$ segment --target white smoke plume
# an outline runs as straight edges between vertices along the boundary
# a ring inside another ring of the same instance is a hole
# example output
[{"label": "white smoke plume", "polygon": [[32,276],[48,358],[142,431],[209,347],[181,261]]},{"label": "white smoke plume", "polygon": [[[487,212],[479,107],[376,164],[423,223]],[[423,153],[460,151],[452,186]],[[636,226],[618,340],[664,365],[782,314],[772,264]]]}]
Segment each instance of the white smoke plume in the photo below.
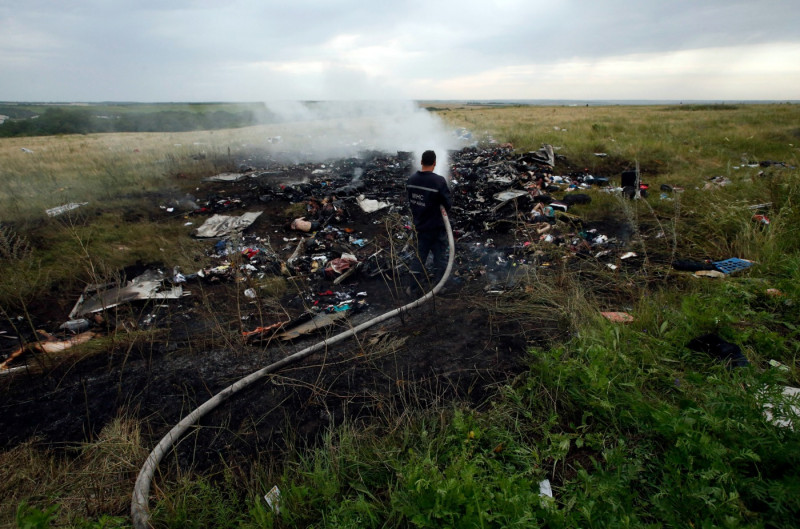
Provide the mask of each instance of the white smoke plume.
[{"label": "white smoke plume", "polygon": [[460,148],[458,137],[436,116],[410,101],[343,101],[305,102],[285,101],[266,103],[267,109],[280,124],[281,130],[287,131],[279,140],[270,142],[270,150],[277,153],[291,153],[300,159],[318,161],[332,158],[356,156],[361,152],[375,150],[394,154],[400,151],[411,152],[414,165],[418,168],[422,152],[429,149],[434,150],[437,155],[436,172],[447,177],[449,163],[447,150]]}]

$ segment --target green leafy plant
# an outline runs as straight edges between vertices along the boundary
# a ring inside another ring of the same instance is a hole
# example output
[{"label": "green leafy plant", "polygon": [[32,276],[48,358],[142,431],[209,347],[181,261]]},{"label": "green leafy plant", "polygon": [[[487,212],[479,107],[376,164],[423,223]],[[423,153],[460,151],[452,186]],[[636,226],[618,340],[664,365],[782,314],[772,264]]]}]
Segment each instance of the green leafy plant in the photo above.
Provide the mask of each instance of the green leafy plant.
[{"label": "green leafy plant", "polygon": [[58,505],[53,505],[43,510],[41,510],[22,501],[18,506],[16,516],[16,521],[18,529],[41,529],[51,527],[52,522],[57,518]]}]

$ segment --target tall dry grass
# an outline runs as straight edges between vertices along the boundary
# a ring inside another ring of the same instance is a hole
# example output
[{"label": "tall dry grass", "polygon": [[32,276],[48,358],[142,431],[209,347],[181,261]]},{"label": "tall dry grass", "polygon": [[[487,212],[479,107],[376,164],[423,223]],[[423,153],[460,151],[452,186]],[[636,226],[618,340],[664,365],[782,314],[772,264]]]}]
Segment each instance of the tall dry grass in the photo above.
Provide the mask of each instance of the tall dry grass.
[{"label": "tall dry grass", "polygon": [[[743,158],[750,161],[777,160],[797,165],[800,157],[800,105],[741,105],[727,109],[723,106],[703,108],[672,106],[542,107],[536,106],[481,109],[456,109],[437,112],[448,123],[473,130],[480,138],[489,135],[498,140],[511,142],[518,151],[536,150],[544,143],[550,143],[575,166],[600,171],[610,160],[631,164],[638,159],[643,168],[678,182],[687,182],[694,178],[730,174],[732,166],[740,164]],[[593,153],[607,153],[607,158],[596,157]]]},{"label": "tall dry grass", "polygon": [[24,500],[28,505],[44,510],[54,505],[59,506],[57,513],[58,526],[68,526],[82,518],[96,519],[102,515],[124,516],[128,510],[132,486],[141,463],[148,452],[141,438],[138,421],[124,417],[119,417],[104,427],[96,440],[82,444],[65,455],[58,457],[40,447],[32,440],[7,451],[0,452],[0,497],[2,504],[0,511],[0,527],[16,527],[15,520],[17,506]]}]

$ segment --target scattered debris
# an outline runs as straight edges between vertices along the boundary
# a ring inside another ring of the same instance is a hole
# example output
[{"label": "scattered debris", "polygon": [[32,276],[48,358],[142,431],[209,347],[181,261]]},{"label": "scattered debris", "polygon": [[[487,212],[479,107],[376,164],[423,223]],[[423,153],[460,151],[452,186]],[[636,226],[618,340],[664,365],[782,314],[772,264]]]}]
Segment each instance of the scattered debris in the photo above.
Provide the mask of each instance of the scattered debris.
[{"label": "scattered debris", "polygon": [[717,176],[709,179],[709,181],[704,185],[703,189],[709,190],[710,189],[714,189],[720,187],[724,187],[732,183],[731,180],[723,176]]},{"label": "scattered debris", "polygon": [[630,323],[634,321],[634,317],[626,312],[601,312],[601,315],[610,321],[616,323]]},{"label": "scattered debris", "polygon": [[528,192],[523,190],[509,190],[498,193],[494,195],[495,200],[505,203],[509,201],[519,197],[528,195]]},{"label": "scattered debris", "polygon": [[718,279],[726,278],[726,274],[718,270],[699,270],[693,273],[695,277],[704,277]]},{"label": "scattered debris", "polygon": [[755,214],[757,215],[753,215],[752,219],[754,222],[758,222],[764,225],[769,225],[771,222],[768,216],[761,214]]},{"label": "scattered debris", "polygon": [[794,168],[791,166],[787,165],[787,163],[782,161],[781,161],[764,160],[759,162],[760,167],[767,167],[774,166],[785,167]]},{"label": "scattered debris", "polygon": [[772,367],[774,367],[780,370],[785,372],[789,372],[790,370],[791,369],[787,366],[776,360],[772,359],[770,359],[768,363]]},{"label": "scattered debris", "polygon": [[795,425],[800,419],[800,388],[784,386],[782,392],[782,397],[786,402],[780,404],[786,404],[779,408],[779,413],[775,414],[776,408],[775,403],[771,402],[763,402],[763,413],[767,420],[778,427],[795,429]]},{"label": "scattered debris", "polygon": [[128,282],[125,286],[103,285],[88,285],[70,313],[69,318],[73,320],[79,316],[97,312],[136,300],[156,300],[177,299],[190,293],[184,292],[181,285],[176,285],[169,287],[165,286],[165,277],[162,271],[150,270]]},{"label": "scattered debris", "polygon": [[725,260],[712,262],[716,268],[716,269],[726,274],[730,274],[737,271],[744,270],[753,266],[756,262],[743,259],[735,258],[730,258]]},{"label": "scattered debris", "polygon": [[242,335],[247,341],[258,339],[262,339],[269,333],[271,337],[289,323],[289,320],[279,322],[266,326],[260,326],[251,331],[243,331]]},{"label": "scattered debris", "polygon": [[26,366],[19,366],[15,367],[10,367],[4,368],[0,367],[0,375],[9,375],[16,372],[26,371],[29,368]]},{"label": "scattered debris", "polygon": [[70,203],[60,206],[52,208],[46,210],[46,214],[50,217],[54,217],[86,205],[89,203],[87,202],[83,202],[81,203]]},{"label": "scattered debris", "polygon": [[709,261],[677,260],[673,261],[672,266],[675,270],[694,272],[694,276],[705,277],[719,278],[732,273],[749,268],[756,262],[737,258],[730,258],[722,261]]},{"label": "scattered debris", "polygon": [[250,226],[263,213],[261,211],[245,213],[240,216],[231,216],[216,214],[205,221],[201,226],[196,229],[195,235],[202,238],[217,237],[221,237],[240,232]]},{"label": "scattered debris", "polygon": [[38,341],[27,344],[20,347],[11,353],[8,357],[0,366],[0,371],[8,370],[10,362],[28,350],[35,350],[45,353],[60,353],[77,345],[85,343],[97,336],[97,332],[88,331],[60,340],[54,336],[42,330],[37,330]]},{"label": "scattered debris", "polygon": [[555,167],[555,156],[553,147],[549,144],[545,144],[537,151],[533,152],[529,152],[527,155],[528,159],[530,159],[536,162],[543,163],[551,167]]},{"label": "scattered debris", "polygon": [[267,494],[265,494],[264,498],[267,504],[276,514],[280,514],[280,506],[281,494],[279,489],[277,486],[273,486]]},{"label": "scattered debris", "polygon": [[[142,299],[173,299],[186,295],[180,285],[193,281],[215,282],[279,276],[308,280],[315,290],[326,283],[335,286],[378,276],[391,285],[405,272],[410,261],[411,222],[403,210],[404,182],[412,167],[411,153],[397,152],[397,156],[376,152],[365,152],[354,158],[315,163],[289,163],[260,159],[240,164],[238,171],[217,174],[204,181],[225,183],[229,194],[214,189],[204,201],[188,194],[182,199],[169,199],[159,206],[165,212],[187,211],[185,226],[195,225],[198,238],[220,238],[206,254],[217,262],[192,274],[175,272],[166,280],[160,273],[150,278],[141,277],[124,286],[109,285],[89,287],[76,305],[64,330],[77,333],[86,326],[79,317],[130,301]],[[584,226],[581,218],[570,210],[592,202],[588,189],[619,190],[608,186],[609,178],[591,174],[586,170],[559,174],[555,170],[557,162],[563,159],[550,144],[523,154],[514,154],[512,145],[495,142],[483,147],[474,146],[450,152],[451,186],[454,198],[452,219],[458,245],[469,245],[469,251],[457,261],[453,276],[464,282],[487,276],[489,292],[508,293],[529,267],[554,265],[553,249],[562,248],[568,253],[560,258],[594,255],[613,271],[638,254],[625,250],[626,241]],[[253,331],[244,331],[243,338],[290,339],[334,323],[343,313],[365,306],[364,298],[337,292],[334,304],[330,298],[295,296],[296,307],[312,305],[312,310],[295,320],[293,329],[289,323],[257,322]],[[244,234],[263,212],[243,212],[255,198],[260,203],[276,202],[294,214],[290,218],[271,219],[265,224],[276,228],[273,241],[283,240],[282,247],[272,249],[265,234]],[[362,231],[365,224],[383,223],[371,214],[388,209],[399,213],[399,222],[386,237],[398,246],[387,253],[384,239]],[[499,234],[503,245],[490,238],[482,242],[468,242],[481,233]],[[258,300],[257,288],[243,290],[245,298]],[[638,168],[623,175],[638,183]],[[508,243],[510,229],[516,230],[516,243]],[[633,321],[628,314],[619,321]],[[209,215],[202,223],[194,219]],[[640,183],[640,193],[648,186]]]},{"label": "scattered debris", "polygon": [[311,316],[311,319],[297,325],[290,327],[282,333],[275,337],[284,341],[292,340],[298,337],[333,325],[337,322],[345,318],[348,313],[344,310],[338,311],[326,312]]},{"label": "scattered debris", "polygon": [[88,319],[84,318],[70,320],[64,323],[59,326],[59,330],[62,330],[70,332],[77,333],[83,332],[89,329],[91,325]]},{"label": "scattered debris", "polygon": [[672,266],[675,270],[684,271],[688,271],[692,272],[710,270],[716,270],[715,266],[709,261],[678,260],[672,262]]},{"label": "scattered debris", "polygon": [[564,204],[569,207],[577,205],[583,205],[591,203],[592,199],[589,195],[582,193],[576,193],[568,193],[560,202]]},{"label": "scattered debris", "polygon": [[541,480],[539,483],[540,496],[545,496],[553,498],[553,494],[551,484],[548,479]]},{"label": "scattered debris", "polygon": [[688,343],[687,347],[693,351],[700,352],[710,355],[723,362],[729,367],[744,367],[750,364],[742,352],[739,346],[723,339],[717,334],[709,333],[693,339]]},{"label": "scattered debris", "polygon": [[357,198],[357,202],[360,208],[366,213],[372,213],[374,212],[390,206],[389,202],[380,201],[372,199],[368,199],[363,196],[365,195],[359,195]]},{"label": "scattered debris", "polygon": [[242,173],[222,173],[217,175],[209,177],[203,179],[204,181],[219,182],[236,182],[243,179],[246,175]]}]

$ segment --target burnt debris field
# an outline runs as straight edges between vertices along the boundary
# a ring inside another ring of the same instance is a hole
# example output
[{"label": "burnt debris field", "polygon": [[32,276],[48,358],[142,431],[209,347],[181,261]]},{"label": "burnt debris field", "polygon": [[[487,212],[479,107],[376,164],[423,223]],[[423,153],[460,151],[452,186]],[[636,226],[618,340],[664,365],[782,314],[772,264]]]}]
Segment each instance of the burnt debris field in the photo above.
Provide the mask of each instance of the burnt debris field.
[{"label": "burnt debris field", "polygon": [[[45,302],[26,320],[3,322],[3,372],[2,442],[6,447],[33,438],[54,445],[91,439],[112,418],[123,412],[145,419],[151,435],[158,435],[190,409],[241,376],[341,330],[408,303],[411,222],[405,203],[405,179],[412,171],[411,153],[365,152],[361,156],[318,163],[287,164],[256,154],[246,157],[236,170],[205,178],[194,195],[161,203],[157,214],[185,216],[187,230],[207,241],[204,252],[213,265],[197,270],[182,270],[165,263],[139,263],[121,272],[118,281],[74,292],[76,302],[69,314],[55,313]],[[413,384],[423,400],[452,398],[481,403],[489,387],[509,381],[526,366],[526,347],[568,334],[570,325],[548,304],[524,308],[524,315],[498,309],[500,297],[524,297],[537,277],[557,271],[600,273],[621,266],[634,272],[643,262],[637,255],[624,259],[632,231],[623,222],[582,222],[579,212],[591,199],[585,190],[614,192],[609,180],[571,169],[546,149],[518,156],[509,146],[492,145],[453,151],[449,170],[455,201],[451,216],[456,242],[455,264],[444,295],[345,344],[319,354],[228,403],[213,416],[183,456],[186,466],[217,464],[220,451],[246,458],[256,451],[281,451],[287,430],[303,438],[315,436],[344,417],[368,415]],[[84,340],[102,341],[106,354],[72,354]],[[144,337],[117,345],[108,338],[122,329],[135,330]],[[534,223],[532,209],[537,204],[553,205],[553,216]],[[611,309],[631,302],[597,289]]]}]

